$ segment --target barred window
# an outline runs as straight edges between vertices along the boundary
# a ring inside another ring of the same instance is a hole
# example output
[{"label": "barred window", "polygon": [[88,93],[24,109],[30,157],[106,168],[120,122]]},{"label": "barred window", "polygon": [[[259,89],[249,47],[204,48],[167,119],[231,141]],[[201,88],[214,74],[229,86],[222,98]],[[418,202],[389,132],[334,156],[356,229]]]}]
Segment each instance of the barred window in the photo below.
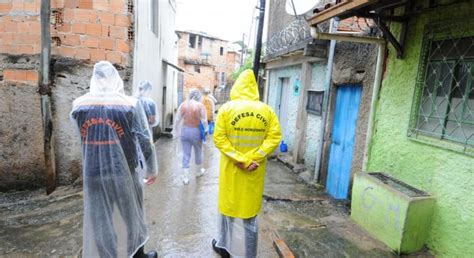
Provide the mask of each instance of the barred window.
[{"label": "barred window", "polygon": [[[417,94],[412,112],[412,122],[409,130],[416,135],[420,133],[435,138],[448,140],[462,144],[465,148],[474,146],[474,37],[465,35],[457,29],[453,32],[444,27],[434,26],[427,29],[422,50],[422,57],[417,86]],[[437,37],[438,33],[443,33],[445,37]]]},{"label": "barred window", "polygon": [[309,113],[320,116],[322,115],[322,108],[324,93],[324,91],[322,91],[308,90],[307,95],[308,96],[307,101],[306,109],[308,113]]}]

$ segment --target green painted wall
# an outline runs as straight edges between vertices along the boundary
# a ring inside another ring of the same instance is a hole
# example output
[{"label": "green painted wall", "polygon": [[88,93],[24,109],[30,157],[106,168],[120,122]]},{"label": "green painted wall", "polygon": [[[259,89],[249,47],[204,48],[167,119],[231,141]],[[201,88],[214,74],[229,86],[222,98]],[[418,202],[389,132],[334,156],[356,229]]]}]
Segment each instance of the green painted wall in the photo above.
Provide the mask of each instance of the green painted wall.
[{"label": "green painted wall", "polygon": [[428,247],[439,257],[474,257],[474,157],[459,153],[443,148],[416,142],[407,137],[407,132],[419,61],[424,24],[454,18],[453,13],[459,18],[471,16],[474,11],[474,7],[472,3],[464,3],[424,13],[411,19],[408,32],[404,59],[396,59],[394,49],[390,47],[386,71],[376,112],[376,125],[369,165],[369,171],[384,171],[401,180],[434,195],[437,199],[430,232],[427,243]]}]

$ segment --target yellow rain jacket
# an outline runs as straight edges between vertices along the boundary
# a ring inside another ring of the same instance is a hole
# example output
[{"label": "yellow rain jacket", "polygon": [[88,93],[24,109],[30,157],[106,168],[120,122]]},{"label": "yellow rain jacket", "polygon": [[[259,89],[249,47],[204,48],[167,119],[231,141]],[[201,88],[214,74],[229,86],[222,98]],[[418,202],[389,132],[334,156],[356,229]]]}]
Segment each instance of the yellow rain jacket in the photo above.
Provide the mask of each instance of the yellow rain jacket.
[{"label": "yellow rain jacket", "polygon": [[[266,163],[266,159],[275,149],[279,145],[281,138],[281,128],[275,112],[267,105],[259,101],[258,88],[253,71],[249,69],[243,72],[234,84],[230,94],[230,101],[223,105],[219,110],[216,122],[214,137],[214,143],[221,152],[219,184],[219,210],[221,214],[231,217],[242,218],[250,218],[256,216],[261,209]],[[235,165],[242,162],[247,168],[253,160],[261,164],[257,170],[250,172],[239,168]]]}]

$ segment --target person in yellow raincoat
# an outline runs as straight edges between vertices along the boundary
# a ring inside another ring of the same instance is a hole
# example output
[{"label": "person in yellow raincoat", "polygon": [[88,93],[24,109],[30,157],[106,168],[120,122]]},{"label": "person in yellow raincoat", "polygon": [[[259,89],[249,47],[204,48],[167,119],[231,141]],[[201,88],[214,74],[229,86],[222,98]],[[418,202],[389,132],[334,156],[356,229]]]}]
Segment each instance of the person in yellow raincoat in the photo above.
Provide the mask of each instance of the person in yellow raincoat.
[{"label": "person in yellow raincoat", "polygon": [[206,87],[203,91],[203,96],[201,100],[201,103],[205,106],[207,117],[208,122],[209,126],[214,120],[215,114],[215,103],[214,99],[211,94],[211,90],[210,89]]},{"label": "person in yellow raincoat", "polygon": [[221,152],[219,184],[219,201],[218,205],[221,216],[221,225],[219,237],[212,241],[213,249],[223,257],[233,256],[238,257],[256,257],[258,233],[257,216],[261,208],[263,195],[266,160],[279,144],[281,139],[281,129],[277,116],[271,107],[259,101],[258,88],[253,71],[249,69],[242,72],[233,86],[230,95],[231,100],[221,107],[217,117],[214,138],[215,145]]}]

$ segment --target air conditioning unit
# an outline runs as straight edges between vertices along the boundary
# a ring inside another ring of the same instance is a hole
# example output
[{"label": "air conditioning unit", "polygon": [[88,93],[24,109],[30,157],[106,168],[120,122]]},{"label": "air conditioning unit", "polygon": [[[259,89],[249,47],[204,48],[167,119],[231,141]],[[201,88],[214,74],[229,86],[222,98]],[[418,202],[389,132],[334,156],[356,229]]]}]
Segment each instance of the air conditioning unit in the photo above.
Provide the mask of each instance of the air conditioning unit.
[{"label": "air conditioning unit", "polygon": [[385,244],[398,254],[408,254],[421,250],[429,234],[435,199],[427,193],[417,189],[399,180],[382,173],[356,173],[354,179],[352,192],[351,213],[351,218],[373,236]]}]

